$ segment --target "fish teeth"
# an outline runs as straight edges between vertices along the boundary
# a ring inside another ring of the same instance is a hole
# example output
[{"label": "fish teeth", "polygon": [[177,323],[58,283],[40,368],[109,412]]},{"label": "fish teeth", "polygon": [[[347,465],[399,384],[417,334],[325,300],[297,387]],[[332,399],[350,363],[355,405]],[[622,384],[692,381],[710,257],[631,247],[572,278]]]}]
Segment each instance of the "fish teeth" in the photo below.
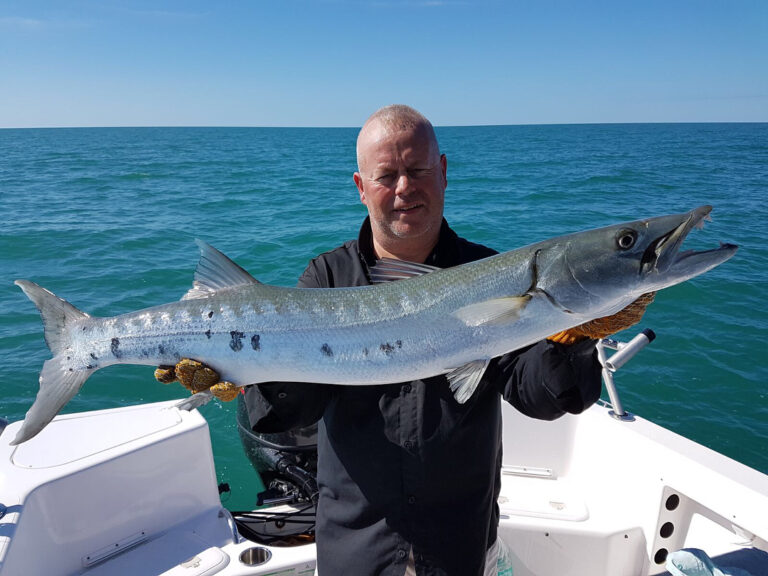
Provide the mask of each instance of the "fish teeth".
[{"label": "fish teeth", "polygon": [[694,228],[699,229],[703,229],[705,225],[705,222],[712,222],[712,219],[711,214],[708,214],[704,216],[694,225]]}]

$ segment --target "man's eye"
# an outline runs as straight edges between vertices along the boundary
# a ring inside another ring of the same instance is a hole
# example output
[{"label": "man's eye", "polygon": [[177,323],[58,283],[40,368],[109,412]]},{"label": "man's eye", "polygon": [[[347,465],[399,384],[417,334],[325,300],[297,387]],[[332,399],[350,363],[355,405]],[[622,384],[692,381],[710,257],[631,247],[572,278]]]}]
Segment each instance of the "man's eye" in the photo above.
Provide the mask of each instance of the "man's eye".
[{"label": "man's eye", "polygon": [[415,168],[409,170],[409,176],[412,178],[420,178],[424,177],[429,173],[429,169],[425,168]]},{"label": "man's eye", "polygon": [[382,174],[375,177],[375,179],[378,183],[383,184],[389,184],[393,182],[394,180],[394,175],[390,173],[385,173],[387,174]]}]

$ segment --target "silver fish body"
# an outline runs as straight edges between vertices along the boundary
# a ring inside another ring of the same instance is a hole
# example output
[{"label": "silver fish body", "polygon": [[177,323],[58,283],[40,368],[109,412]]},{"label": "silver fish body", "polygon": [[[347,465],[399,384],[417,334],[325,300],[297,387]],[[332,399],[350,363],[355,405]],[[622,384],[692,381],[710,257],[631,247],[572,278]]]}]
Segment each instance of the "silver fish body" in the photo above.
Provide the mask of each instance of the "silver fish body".
[{"label": "silver fish body", "polygon": [[110,318],[92,318],[31,281],[16,281],[42,312],[47,342],[54,356],[44,364],[37,397],[13,443],[24,442],[39,432],[79,389],[93,371],[117,363],[156,365],[173,364],[182,358],[193,358],[211,366],[226,380],[242,385],[273,381],[293,381],[348,385],[372,385],[398,382],[446,374],[459,402],[467,401],[491,359],[533,343],[549,335],[593,319],[615,313],[642,294],[676,284],[718,265],[734,255],[736,247],[728,244],[711,251],[679,253],[679,246],[692,227],[700,225],[712,208],[705,206],[684,214],[655,218],[559,237],[454,268],[436,271],[420,265],[390,261],[380,264],[372,273],[378,280],[405,279],[364,287],[327,289],[284,288],[261,284],[216,250],[199,241],[202,253],[193,289],[180,301]]}]

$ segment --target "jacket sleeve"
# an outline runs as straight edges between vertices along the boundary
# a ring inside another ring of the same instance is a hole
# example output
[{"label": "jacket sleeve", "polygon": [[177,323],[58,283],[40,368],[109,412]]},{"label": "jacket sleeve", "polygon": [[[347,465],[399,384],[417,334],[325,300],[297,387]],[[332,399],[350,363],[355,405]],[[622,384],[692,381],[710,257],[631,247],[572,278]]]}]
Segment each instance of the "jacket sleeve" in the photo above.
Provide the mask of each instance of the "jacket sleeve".
[{"label": "jacket sleeve", "polygon": [[[320,419],[331,397],[333,386],[296,382],[270,382],[251,386],[246,389],[244,399],[251,427],[256,432],[268,433],[281,432],[311,425]],[[325,287],[315,261],[312,261],[298,281],[298,287],[311,288]]]},{"label": "jacket sleeve", "polygon": [[506,401],[527,416],[544,420],[553,420],[567,413],[577,414],[587,409],[599,399],[602,385],[601,376],[601,366],[597,358],[594,339],[571,345],[566,345],[544,340],[525,349],[502,356],[489,366],[490,376]]}]

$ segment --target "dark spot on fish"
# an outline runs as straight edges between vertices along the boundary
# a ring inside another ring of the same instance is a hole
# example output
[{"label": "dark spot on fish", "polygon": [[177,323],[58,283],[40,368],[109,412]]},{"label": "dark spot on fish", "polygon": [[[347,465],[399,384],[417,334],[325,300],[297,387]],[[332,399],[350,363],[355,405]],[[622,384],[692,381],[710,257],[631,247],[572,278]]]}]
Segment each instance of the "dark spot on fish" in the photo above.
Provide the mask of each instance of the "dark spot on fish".
[{"label": "dark spot on fish", "polygon": [[158,352],[160,355],[164,355],[165,353],[165,349],[164,345],[160,344],[158,346]]},{"label": "dark spot on fish", "polygon": [[209,328],[205,333],[206,336],[209,340],[211,337],[211,331]]},{"label": "dark spot on fish", "polygon": [[95,360],[98,360],[98,358],[94,353],[90,353],[90,357]]},{"label": "dark spot on fish", "polygon": [[324,355],[328,357],[332,357],[333,356],[333,352],[330,346],[326,343],[324,343],[321,348],[321,351]]},{"label": "dark spot on fish", "polygon": [[237,352],[241,350],[243,346],[242,341],[243,336],[244,338],[244,333],[237,331],[230,331],[231,339],[229,345],[232,350]]},{"label": "dark spot on fish", "polygon": [[397,340],[396,343],[397,348],[400,349],[402,348],[402,340]]},{"label": "dark spot on fish", "polygon": [[363,352],[364,356],[368,356],[369,352],[368,346],[363,349]]},{"label": "dark spot on fish", "polygon": [[387,356],[391,356],[395,349],[395,347],[391,344],[388,342],[380,345],[380,350],[382,350]]},{"label": "dark spot on fish", "polygon": [[68,370],[69,372],[73,372],[73,368],[69,368]]},{"label": "dark spot on fish", "polygon": [[208,318],[212,318],[213,315],[213,311],[209,311],[208,314]]},{"label": "dark spot on fish", "polygon": [[86,367],[86,369],[90,370],[95,368],[95,366],[94,365],[88,364]]},{"label": "dark spot on fish", "polygon": [[254,334],[251,338],[250,343],[251,341],[251,346],[254,351],[256,351],[260,350],[260,335],[256,334]]},{"label": "dark spot on fish", "polygon": [[111,351],[112,355],[116,358],[121,358],[122,354],[119,350],[119,345],[120,343],[118,338],[112,338],[111,341]]},{"label": "dark spot on fish", "polygon": [[66,359],[68,360],[71,360],[71,357],[69,356],[68,355]]}]

